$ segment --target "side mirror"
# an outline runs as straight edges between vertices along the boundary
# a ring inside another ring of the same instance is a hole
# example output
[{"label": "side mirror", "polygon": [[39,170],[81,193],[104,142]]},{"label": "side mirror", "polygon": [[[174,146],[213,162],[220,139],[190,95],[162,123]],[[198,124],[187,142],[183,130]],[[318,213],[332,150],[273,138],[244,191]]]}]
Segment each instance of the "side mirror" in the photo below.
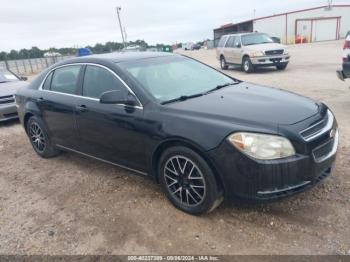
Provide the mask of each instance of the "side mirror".
[{"label": "side mirror", "polygon": [[19,78],[23,81],[27,81],[28,79],[28,77],[22,76]]},{"label": "side mirror", "polygon": [[127,92],[120,90],[114,90],[112,91],[108,91],[102,94],[100,98],[100,103],[105,104],[123,104],[127,106],[133,106],[137,104],[137,101],[135,97],[131,94]]},{"label": "side mirror", "polygon": [[237,48],[241,48],[241,44],[239,43],[238,43],[234,46]]}]

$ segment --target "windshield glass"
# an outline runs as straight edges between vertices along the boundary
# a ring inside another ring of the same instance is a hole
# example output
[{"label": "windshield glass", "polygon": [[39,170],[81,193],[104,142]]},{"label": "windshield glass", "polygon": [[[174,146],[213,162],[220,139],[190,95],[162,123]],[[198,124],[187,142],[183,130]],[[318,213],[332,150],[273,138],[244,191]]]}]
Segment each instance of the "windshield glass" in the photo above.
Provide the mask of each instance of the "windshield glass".
[{"label": "windshield glass", "polygon": [[0,83],[16,81],[19,81],[19,79],[12,73],[6,70],[0,70]]},{"label": "windshield glass", "polygon": [[247,35],[243,35],[241,36],[242,42],[243,45],[245,46],[249,45],[253,45],[267,43],[273,43],[273,41],[268,35],[264,34],[249,34]]},{"label": "windshield glass", "polygon": [[189,58],[176,56],[168,56],[166,57],[161,57],[141,60],[121,63],[119,65],[126,69],[131,75],[161,103],[184,96],[191,96],[207,92],[220,85],[234,83],[236,81],[211,68]]}]

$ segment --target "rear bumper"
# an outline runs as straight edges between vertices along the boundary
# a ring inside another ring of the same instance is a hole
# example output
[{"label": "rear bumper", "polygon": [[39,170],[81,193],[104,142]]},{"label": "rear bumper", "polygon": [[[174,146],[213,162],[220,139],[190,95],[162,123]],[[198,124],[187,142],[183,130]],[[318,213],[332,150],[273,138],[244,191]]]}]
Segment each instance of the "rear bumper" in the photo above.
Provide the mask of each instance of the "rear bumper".
[{"label": "rear bumper", "polygon": [[13,119],[17,119],[18,117],[16,105],[15,103],[10,103],[8,104],[0,104],[0,122],[1,122]]},{"label": "rear bumper", "polygon": [[268,56],[251,58],[251,61],[253,65],[257,67],[260,66],[271,66],[284,65],[288,64],[290,60],[290,56],[288,55],[283,55],[281,56]]}]

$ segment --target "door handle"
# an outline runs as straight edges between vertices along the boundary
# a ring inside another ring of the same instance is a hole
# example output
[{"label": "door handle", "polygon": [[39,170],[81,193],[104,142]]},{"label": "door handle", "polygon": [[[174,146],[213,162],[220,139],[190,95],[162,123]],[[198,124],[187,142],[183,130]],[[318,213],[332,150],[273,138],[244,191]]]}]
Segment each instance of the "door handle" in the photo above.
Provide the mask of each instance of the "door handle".
[{"label": "door handle", "polygon": [[80,112],[86,112],[88,109],[86,105],[78,105],[80,106],[76,106],[76,109]]},{"label": "door handle", "polygon": [[37,102],[43,102],[45,100],[43,99],[45,98],[41,97],[37,99]]}]

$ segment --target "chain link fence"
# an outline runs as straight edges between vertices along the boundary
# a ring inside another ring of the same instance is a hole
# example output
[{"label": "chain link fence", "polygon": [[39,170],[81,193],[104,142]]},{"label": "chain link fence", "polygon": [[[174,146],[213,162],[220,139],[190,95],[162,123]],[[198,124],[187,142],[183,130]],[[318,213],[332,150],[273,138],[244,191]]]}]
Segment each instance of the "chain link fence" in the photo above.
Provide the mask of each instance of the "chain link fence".
[{"label": "chain link fence", "polygon": [[40,72],[50,66],[60,61],[62,61],[74,57],[72,56],[58,56],[54,57],[48,57],[40,58],[26,59],[12,60],[0,61],[0,68],[5,68],[13,72],[18,75],[29,75],[36,74]]}]

